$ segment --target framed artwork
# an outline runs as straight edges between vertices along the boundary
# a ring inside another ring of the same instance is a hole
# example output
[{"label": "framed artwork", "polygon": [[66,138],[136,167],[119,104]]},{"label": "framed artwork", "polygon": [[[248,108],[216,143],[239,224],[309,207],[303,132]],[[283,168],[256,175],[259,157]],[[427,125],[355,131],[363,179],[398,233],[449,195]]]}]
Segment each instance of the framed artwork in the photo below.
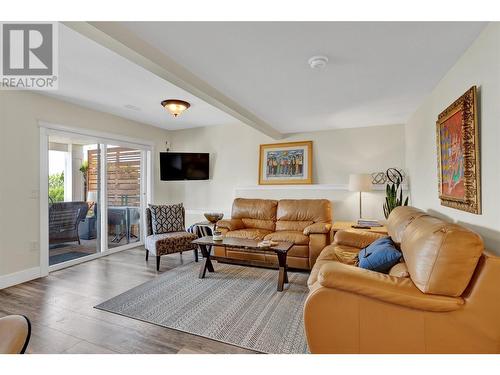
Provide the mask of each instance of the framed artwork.
[{"label": "framed artwork", "polygon": [[300,142],[294,142],[274,144],[266,144],[260,145],[259,170],[259,184],[266,184],[270,185],[277,184],[312,184],[312,141],[302,141]]},{"label": "framed artwork", "polygon": [[480,158],[477,113],[477,91],[475,85],[440,114],[436,123],[439,195],[442,205],[477,214],[481,214]]}]

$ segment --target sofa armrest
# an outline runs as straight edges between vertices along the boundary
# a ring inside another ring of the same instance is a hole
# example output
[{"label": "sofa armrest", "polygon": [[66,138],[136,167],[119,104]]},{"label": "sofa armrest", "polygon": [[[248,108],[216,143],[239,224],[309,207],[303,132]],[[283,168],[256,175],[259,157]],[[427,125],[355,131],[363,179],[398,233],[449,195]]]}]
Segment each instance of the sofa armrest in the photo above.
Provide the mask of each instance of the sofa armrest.
[{"label": "sofa armrest", "polygon": [[387,237],[387,235],[382,234],[378,233],[365,231],[347,230],[340,230],[335,234],[334,239],[334,243],[341,245],[353,247],[361,249],[366,247],[376,240],[383,237]]},{"label": "sofa armrest", "polygon": [[376,272],[337,262],[332,262],[322,266],[320,269],[318,279],[320,285],[327,288],[333,288],[353,293],[389,303],[420,310],[438,312],[452,311],[460,309],[465,301],[460,297],[452,297],[422,293],[413,283],[410,278],[399,278]]},{"label": "sofa armrest", "polygon": [[228,219],[224,220],[221,220],[216,223],[216,227],[219,228],[227,229],[228,231],[239,230],[237,229],[242,229],[245,227],[241,219]]},{"label": "sofa armrest", "polygon": [[303,234],[307,236],[311,234],[328,234],[330,231],[332,226],[330,223],[326,223],[318,222],[319,223],[315,223],[308,226],[303,230]]}]

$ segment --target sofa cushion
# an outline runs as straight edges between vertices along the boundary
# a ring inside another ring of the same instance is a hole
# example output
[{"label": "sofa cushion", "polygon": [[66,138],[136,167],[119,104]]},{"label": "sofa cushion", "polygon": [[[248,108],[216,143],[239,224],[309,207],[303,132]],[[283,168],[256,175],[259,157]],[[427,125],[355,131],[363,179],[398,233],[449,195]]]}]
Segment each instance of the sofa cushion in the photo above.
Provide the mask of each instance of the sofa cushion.
[{"label": "sofa cushion", "polygon": [[291,242],[295,244],[304,245],[309,245],[309,237],[304,235],[302,232],[292,231],[278,231],[269,234],[265,236],[264,240],[270,240],[287,242]]},{"label": "sofa cushion", "polygon": [[152,231],[154,235],[166,233],[185,231],[184,224],[184,216],[183,205],[181,202],[180,204],[168,205],[150,205],[151,215],[151,219]]},{"label": "sofa cushion", "polygon": [[392,267],[400,261],[402,254],[396,248],[390,237],[384,237],[375,241],[365,248],[360,251],[358,255],[358,267],[382,273],[387,273]]},{"label": "sofa cushion", "polygon": [[303,199],[295,200],[289,199],[279,200],[277,207],[277,220],[296,221],[331,222],[332,218],[331,205],[331,201],[324,199]]},{"label": "sofa cushion", "polygon": [[277,200],[253,199],[237,198],[233,201],[232,210],[232,218],[239,219],[247,218],[265,220],[270,220],[275,221],[276,219]]},{"label": "sofa cushion", "polygon": [[146,236],[145,248],[154,255],[158,256],[196,249],[197,245],[191,243],[198,238],[197,235],[183,231],[178,232],[172,232]]},{"label": "sofa cushion", "polygon": [[480,236],[472,231],[456,224],[452,224],[431,216],[420,216],[412,221],[406,228],[402,237],[401,248],[412,280],[419,289],[425,293],[453,296],[460,296],[468,285],[484,248],[483,242]]},{"label": "sofa cushion", "polygon": [[241,220],[245,228],[255,228],[273,231],[275,230],[275,221],[271,220],[267,220],[248,218],[242,218]]},{"label": "sofa cushion", "polygon": [[312,222],[314,221],[298,221],[280,220],[276,222],[276,231],[289,230],[294,231],[298,231],[302,232],[305,228],[314,223]]},{"label": "sofa cushion", "polygon": [[272,231],[255,228],[244,228],[246,229],[241,229],[233,231],[228,231],[225,235],[226,237],[241,238],[257,240],[263,240],[266,235],[270,233]]},{"label": "sofa cushion", "polygon": [[417,218],[427,214],[423,211],[413,207],[401,206],[393,209],[390,214],[387,221],[386,225],[389,235],[395,243],[398,248],[400,245],[404,231],[408,225],[410,223]]}]

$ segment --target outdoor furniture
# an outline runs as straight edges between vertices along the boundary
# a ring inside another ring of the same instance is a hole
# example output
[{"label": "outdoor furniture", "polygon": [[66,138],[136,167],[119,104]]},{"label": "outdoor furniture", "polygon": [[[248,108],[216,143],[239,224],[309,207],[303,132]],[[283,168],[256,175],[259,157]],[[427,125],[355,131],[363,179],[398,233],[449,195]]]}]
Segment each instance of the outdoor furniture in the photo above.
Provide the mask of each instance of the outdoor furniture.
[{"label": "outdoor furniture", "polygon": [[[79,223],[79,235],[80,239],[88,240],[97,239],[97,233],[98,205],[94,203],[93,206],[91,203],[88,214],[83,221]],[[89,216],[89,212],[92,214]]]},{"label": "outdoor furniture", "polygon": [[[160,264],[160,256],[175,253],[182,253],[183,251],[194,250],[195,260],[198,263],[198,251],[197,246],[191,242],[197,238],[197,235],[186,231],[172,232],[153,235],[151,212],[150,208],[146,208],[146,224],[147,236],[145,241],[146,255],[146,261],[148,261],[149,253],[150,253],[156,256],[156,268],[159,272]],[[185,211],[182,209],[183,221],[185,224]]]},{"label": "outdoor furniture", "polygon": [[87,202],[57,202],[49,205],[49,244],[54,244],[77,241],[80,245],[80,240],[78,228],[80,222],[84,220],[88,211],[88,206]]},{"label": "outdoor furniture", "polygon": [[108,208],[108,225],[115,225],[115,236],[112,240],[112,242],[119,243],[125,236],[127,240],[127,244],[130,243],[131,237],[138,237],[131,233],[131,225],[140,225],[140,212],[138,207],[130,206],[114,206]]},{"label": "outdoor furniture", "polygon": [[[227,263],[239,263],[233,258],[215,255],[211,255],[211,251],[212,247],[218,246],[226,248],[237,249],[243,249],[248,252],[256,254],[269,254],[276,255],[278,259],[278,280],[277,291],[282,292],[285,283],[288,283],[288,275],[287,252],[295,245],[291,242],[279,242],[275,245],[267,248],[259,247],[259,240],[240,238],[225,237],[221,240],[215,240],[210,236],[205,236],[192,242],[199,246],[204,258],[199,273],[199,278],[204,278],[207,270],[214,273],[214,269],[211,260],[216,260]],[[254,261],[253,263],[249,262],[246,264],[258,266],[274,266],[274,262],[267,262]]]},{"label": "outdoor furniture", "polygon": [[31,325],[29,320],[27,317],[20,315],[10,315],[0,318],[0,354],[24,354],[29,342],[31,334]]}]

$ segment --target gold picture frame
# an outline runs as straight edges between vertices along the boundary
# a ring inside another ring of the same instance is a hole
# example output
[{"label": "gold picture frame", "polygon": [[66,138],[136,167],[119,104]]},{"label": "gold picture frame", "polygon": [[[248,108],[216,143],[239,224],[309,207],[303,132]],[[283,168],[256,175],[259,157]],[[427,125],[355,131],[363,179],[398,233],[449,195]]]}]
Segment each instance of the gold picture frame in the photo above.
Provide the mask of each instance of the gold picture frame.
[{"label": "gold picture frame", "polygon": [[312,184],[312,141],[301,141],[299,142],[292,142],[272,144],[264,144],[260,145],[259,160],[259,185],[266,185],[303,184]]},{"label": "gold picture frame", "polygon": [[438,172],[439,195],[441,205],[476,214],[481,214],[481,190],[480,167],[479,133],[477,115],[477,88],[473,86],[439,115],[436,124]]}]

